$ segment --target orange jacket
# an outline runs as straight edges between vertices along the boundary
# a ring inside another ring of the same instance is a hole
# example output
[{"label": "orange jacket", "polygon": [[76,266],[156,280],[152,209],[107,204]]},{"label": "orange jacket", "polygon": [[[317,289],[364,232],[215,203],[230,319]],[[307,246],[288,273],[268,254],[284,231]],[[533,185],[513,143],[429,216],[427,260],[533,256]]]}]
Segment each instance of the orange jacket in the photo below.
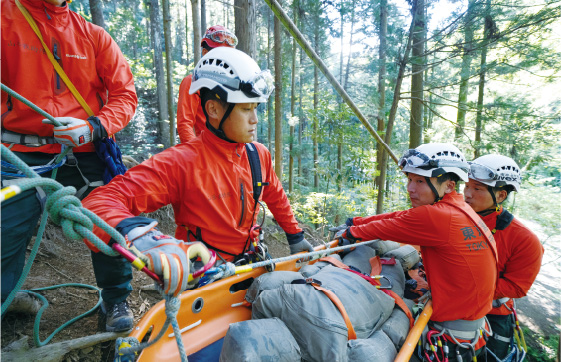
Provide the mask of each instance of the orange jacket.
[{"label": "orange jacket", "polygon": [[[56,47],[56,57],[61,57],[59,62],[66,74],[95,114],[100,120],[108,135],[113,135],[126,126],[135,112],[137,101],[131,70],[118,46],[105,30],[88,22],[78,14],[69,10],[68,6],[58,7],[44,1],[20,0],[33,17],[41,32],[44,42],[53,53]],[[44,51],[39,39],[33,31],[13,0],[2,0],[1,45],[1,82],[50,114],[55,117],[67,116],[85,120],[89,117],[59,76]],[[40,122],[45,118],[17,100],[11,99],[12,106],[10,111],[7,93],[2,92],[1,98],[2,127],[12,132],[49,137],[53,137],[53,126]],[[21,145],[14,145],[11,151],[55,153],[60,152],[60,144],[52,144],[39,147],[28,147]],[[96,151],[92,143],[74,149],[75,152],[91,152]]]},{"label": "orange jacket", "polygon": [[199,135],[204,130],[206,130],[206,119],[200,101],[199,91],[191,95],[189,93],[192,80],[192,74],[184,78],[180,85],[177,108],[177,128],[181,144],[190,141]]},{"label": "orange jacket", "polygon": [[[536,235],[522,224],[520,221],[514,218],[510,224],[504,230],[497,230],[494,236],[497,244],[498,258],[498,268],[499,274],[494,299],[506,297],[513,298],[520,298],[526,295],[533,283],[540,269],[544,248]],[[499,213],[494,212],[481,218],[491,230],[495,229],[497,221],[497,217],[503,212],[502,206]],[[492,310],[489,314],[508,315],[512,313],[507,307],[503,306]],[[511,309],[514,304],[510,300],[506,305]]]},{"label": "orange jacket", "polygon": [[[168,204],[172,205],[177,226],[175,235],[177,239],[187,240],[187,228],[194,233],[200,227],[202,239],[214,247],[235,255],[242,253],[252,222],[252,215],[256,218],[259,210],[254,212],[253,186],[251,171],[244,144],[230,143],[219,138],[207,130],[193,141],[167,149],[128,171],[125,175],[116,177],[107,185],[97,188],[83,201],[83,205],[98,215],[113,227],[126,218],[136,216],[143,212],[152,212]],[[302,231],[298,226],[284,190],[273,169],[270,153],[263,145],[255,142],[260,158],[263,182],[270,182],[262,190],[261,199],[265,202],[279,224],[287,234],[296,234]],[[110,237],[96,227],[93,231],[107,243]],[[195,241],[191,234],[190,240]],[[223,255],[227,260],[229,255]]]},{"label": "orange jacket", "polygon": [[[456,205],[478,218],[477,214],[464,202],[463,197],[453,191],[436,204],[417,207],[408,210],[362,218],[353,218],[353,225],[350,229],[352,236],[365,240],[380,239],[396,241],[402,243],[420,245],[424,264],[433,299],[433,312],[431,320],[440,322],[460,319],[475,320],[484,317],[491,309],[497,274],[496,250],[492,236],[489,245],[470,219],[461,211],[452,205]],[[482,221],[480,227],[486,228]]]}]

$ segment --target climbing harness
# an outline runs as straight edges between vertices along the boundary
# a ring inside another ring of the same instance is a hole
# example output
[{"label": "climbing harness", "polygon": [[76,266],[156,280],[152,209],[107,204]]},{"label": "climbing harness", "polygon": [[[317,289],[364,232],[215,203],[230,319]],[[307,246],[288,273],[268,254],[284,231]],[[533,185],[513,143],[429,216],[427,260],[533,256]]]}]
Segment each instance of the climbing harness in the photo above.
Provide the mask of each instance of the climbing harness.
[{"label": "climbing harness", "polygon": [[493,306],[496,307],[503,305],[512,313],[509,316],[512,320],[513,335],[509,338],[504,336],[499,335],[494,331],[492,338],[505,343],[509,343],[509,351],[505,357],[501,359],[494,354],[491,350],[487,350],[488,356],[494,357],[494,361],[501,362],[520,362],[524,360],[527,352],[527,347],[523,333],[523,332],[519,324],[514,299],[512,309],[505,303],[511,298],[504,298],[493,301]]},{"label": "climbing harness", "polygon": [[[477,361],[476,350],[481,338],[486,339],[493,334],[487,319],[484,317],[475,321],[461,320],[438,322],[432,322],[431,328],[427,330],[422,339],[424,343],[424,349],[419,348],[419,358],[422,360],[444,362],[448,360],[449,349],[446,345],[447,341],[452,343],[456,346],[455,351],[455,357],[460,362],[462,361],[462,349],[468,349],[471,360]],[[440,347],[442,361],[439,357],[437,353]],[[436,344],[431,340],[434,336]],[[423,344],[420,339],[419,345]],[[432,354],[434,359],[429,356]]]}]

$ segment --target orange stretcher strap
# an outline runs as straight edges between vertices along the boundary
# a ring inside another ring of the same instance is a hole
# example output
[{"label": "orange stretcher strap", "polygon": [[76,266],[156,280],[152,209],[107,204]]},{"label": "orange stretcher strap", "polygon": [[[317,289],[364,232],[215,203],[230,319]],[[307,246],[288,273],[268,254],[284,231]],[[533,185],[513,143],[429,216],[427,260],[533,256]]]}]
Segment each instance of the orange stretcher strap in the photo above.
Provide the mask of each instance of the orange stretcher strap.
[{"label": "orange stretcher strap", "polygon": [[329,290],[322,287],[318,284],[313,282],[309,284],[311,284],[315,289],[323,292],[334,304],[339,310],[343,318],[348,330],[348,340],[353,340],[357,338],[356,333],[348,315],[342,303],[336,295],[336,294]]},{"label": "orange stretcher strap", "polygon": [[[397,306],[405,313],[409,320],[410,324],[410,328],[412,328],[414,324],[414,319],[411,312],[401,297],[394,292],[386,289],[387,290],[381,290],[394,299]],[[380,274],[382,270],[381,261],[380,257],[377,256],[370,259],[371,271],[371,279],[375,276]],[[336,259],[332,257],[323,257],[318,260],[328,262],[335,266],[348,271],[355,272],[349,268],[350,267]],[[380,283],[377,279],[375,282],[379,285]],[[373,281],[367,280],[372,284]],[[366,280],[367,276],[363,276]],[[361,276],[358,272],[357,274]]]},{"label": "orange stretcher strap", "polygon": [[381,260],[379,256],[377,256],[370,259],[371,271],[371,276],[380,274],[382,270]]}]

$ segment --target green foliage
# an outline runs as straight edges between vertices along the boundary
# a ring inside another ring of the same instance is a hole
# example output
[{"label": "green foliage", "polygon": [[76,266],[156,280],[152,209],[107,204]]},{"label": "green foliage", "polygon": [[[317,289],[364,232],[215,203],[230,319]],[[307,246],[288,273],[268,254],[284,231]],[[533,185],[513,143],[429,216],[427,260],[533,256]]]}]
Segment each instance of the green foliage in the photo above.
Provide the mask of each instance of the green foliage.
[{"label": "green foliage", "polygon": [[540,335],[533,332],[528,327],[522,327],[526,340],[530,342],[528,343],[527,360],[530,362],[551,362],[556,361],[556,354],[559,349],[559,335],[547,336]]},{"label": "green foliage", "polygon": [[548,236],[559,235],[559,220],[561,220],[561,187],[548,185],[549,180],[544,178],[538,179],[532,177],[524,182],[521,192],[517,194],[511,194],[509,197],[509,202],[506,207],[511,209],[512,212],[524,219],[532,220],[545,228],[545,231]]},{"label": "green foliage", "polygon": [[375,205],[376,191],[367,186],[361,185],[350,190],[346,190],[344,193],[332,193],[310,192],[306,194],[296,193],[291,195],[290,202],[298,220],[304,224],[311,225],[326,232],[327,228],[333,226],[341,224],[349,217],[370,215],[375,214]]}]

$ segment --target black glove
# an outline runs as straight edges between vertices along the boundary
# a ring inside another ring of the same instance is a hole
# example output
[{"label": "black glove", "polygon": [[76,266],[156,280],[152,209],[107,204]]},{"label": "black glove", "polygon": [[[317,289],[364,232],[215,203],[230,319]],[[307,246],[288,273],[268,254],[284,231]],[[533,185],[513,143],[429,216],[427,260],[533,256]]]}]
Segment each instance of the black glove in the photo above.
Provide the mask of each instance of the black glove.
[{"label": "black glove", "polygon": [[352,235],[350,231],[350,227],[347,227],[340,235],[339,237],[336,237],[339,246],[354,244],[358,241],[362,239],[356,238]]},{"label": "black glove", "polygon": [[353,226],[353,218],[348,218],[344,224],[330,228],[329,227],[329,232],[331,232],[334,234],[332,238],[332,239],[336,239],[342,235],[342,234],[348,227]]}]

